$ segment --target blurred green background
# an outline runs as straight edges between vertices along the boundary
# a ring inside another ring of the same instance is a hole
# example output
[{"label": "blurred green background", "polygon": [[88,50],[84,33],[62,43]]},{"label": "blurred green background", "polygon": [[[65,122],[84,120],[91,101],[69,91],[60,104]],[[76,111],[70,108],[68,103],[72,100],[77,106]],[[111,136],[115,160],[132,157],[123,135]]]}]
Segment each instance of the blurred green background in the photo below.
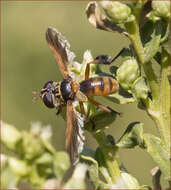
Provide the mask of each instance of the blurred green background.
[{"label": "blurred green background", "polygon": [[[43,125],[51,124],[53,132],[53,142],[57,150],[64,150],[65,144],[65,133],[66,125],[61,116],[55,116],[55,110],[47,109],[40,100],[32,104],[32,91],[39,91],[47,80],[63,80],[58,67],[48,46],[45,39],[45,32],[48,26],[56,27],[67,39],[71,45],[71,50],[75,52],[77,61],[81,62],[84,51],[90,49],[94,57],[100,54],[108,54],[112,56],[116,55],[121,49],[130,43],[123,35],[116,33],[111,33],[94,29],[89,23],[85,14],[85,9],[88,2],[84,1],[64,1],[52,1],[40,2],[28,1],[24,2],[20,1],[1,2],[1,33],[2,37],[1,60],[1,112],[2,120],[14,125],[20,130],[29,129],[30,123],[34,121],[41,121]],[[144,122],[144,131],[150,133],[157,134],[155,126],[144,111],[137,109],[136,104],[122,105],[117,105],[106,100],[102,99],[101,102],[112,107],[116,110],[123,113],[123,117],[118,117],[116,120],[106,132],[113,135],[117,140],[130,122],[136,121]],[[151,158],[144,152],[137,148],[133,150],[120,150],[120,158],[127,168],[129,172],[133,174],[138,179],[141,184],[151,184],[151,178],[150,171],[155,165]],[[86,133],[86,144],[94,149],[97,145],[90,135]],[[123,61],[120,57],[114,64],[118,65]]]}]

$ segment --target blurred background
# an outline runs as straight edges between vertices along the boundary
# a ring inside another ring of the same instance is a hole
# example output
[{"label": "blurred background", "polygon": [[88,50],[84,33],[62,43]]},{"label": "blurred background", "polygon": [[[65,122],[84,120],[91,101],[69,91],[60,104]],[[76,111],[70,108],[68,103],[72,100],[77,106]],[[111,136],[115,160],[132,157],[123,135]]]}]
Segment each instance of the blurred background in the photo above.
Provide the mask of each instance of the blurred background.
[{"label": "blurred background", "polygon": [[[2,37],[1,48],[1,107],[1,114],[2,120],[15,126],[20,130],[29,130],[31,122],[39,121],[44,125],[51,124],[53,132],[53,143],[57,150],[64,150],[65,146],[65,135],[66,123],[59,114],[59,116],[55,116],[56,110],[46,108],[40,100],[35,103],[32,102],[32,91],[39,91],[43,86],[46,81],[51,80],[58,81],[62,80],[62,76],[59,71],[58,67],[50,50],[45,39],[45,32],[48,26],[56,27],[67,39],[70,43],[71,49],[76,55],[76,61],[81,62],[84,51],[90,49],[94,57],[101,54],[108,54],[112,56],[116,55],[122,48],[128,46],[129,42],[123,35],[116,33],[111,33],[95,29],[89,23],[86,17],[85,9],[88,2],[84,1],[63,1],[51,1],[47,2],[21,1],[3,1],[1,4],[1,33]],[[122,105],[117,105],[102,98],[101,102],[106,105],[109,105],[116,110],[123,113],[123,117],[118,117],[106,132],[112,135],[117,139],[119,138],[129,124],[134,121],[139,121],[144,123],[144,131],[158,135],[154,123],[148,117],[145,111],[137,109],[136,104]],[[150,171],[155,165],[151,158],[144,152],[137,148],[133,150],[121,150],[119,153],[120,160],[124,163],[129,172],[137,178],[141,184],[147,184],[152,185]],[[94,149],[97,145],[95,141],[90,135],[86,133],[86,144]],[[118,65],[122,63],[122,59],[120,57],[114,64]],[[109,68],[105,68],[107,72]]]}]

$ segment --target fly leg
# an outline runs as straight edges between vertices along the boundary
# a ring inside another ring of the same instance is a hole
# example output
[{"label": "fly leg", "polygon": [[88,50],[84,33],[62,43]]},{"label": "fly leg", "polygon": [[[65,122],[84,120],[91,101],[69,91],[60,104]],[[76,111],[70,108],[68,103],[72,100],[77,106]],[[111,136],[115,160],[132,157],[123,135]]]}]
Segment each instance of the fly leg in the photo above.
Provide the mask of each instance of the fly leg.
[{"label": "fly leg", "polygon": [[124,52],[126,48],[124,48],[113,58],[109,57],[111,56],[105,55],[100,55],[96,57],[94,61],[88,63],[86,67],[85,74],[85,80],[89,79],[90,68],[90,64],[102,64],[109,65],[113,62]]},{"label": "fly leg", "polygon": [[81,113],[86,121],[86,118],[87,120],[86,115],[83,103],[82,101],[79,101],[80,109]]},{"label": "fly leg", "polygon": [[89,97],[88,98],[88,99],[91,103],[95,105],[102,110],[103,110],[109,113],[113,113],[111,112],[115,113],[119,115],[120,115],[122,114],[118,112],[109,107],[107,107],[101,104],[93,99]]}]

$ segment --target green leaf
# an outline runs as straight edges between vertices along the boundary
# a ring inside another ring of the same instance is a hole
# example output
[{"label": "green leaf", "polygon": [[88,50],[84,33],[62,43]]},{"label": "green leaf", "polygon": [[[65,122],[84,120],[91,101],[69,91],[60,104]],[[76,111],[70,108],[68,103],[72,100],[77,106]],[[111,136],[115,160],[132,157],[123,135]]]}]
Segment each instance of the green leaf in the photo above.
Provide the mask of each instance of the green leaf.
[{"label": "green leaf", "polygon": [[123,182],[127,185],[125,186],[129,189],[139,189],[139,184],[136,178],[129,174],[125,172],[122,172],[121,175]]},{"label": "green leaf", "polygon": [[21,137],[22,137],[20,132],[12,125],[2,122],[1,129],[1,137],[2,143],[4,143],[8,148],[12,150],[16,150],[17,146],[17,144],[21,141]]},{"label": "green leaf", "polygon": [[108,184],[112,184],[113,183],[109,173],[106,165],[104,156],[102,151],[100,147],[99,146],[96,150],[96,152],[95,157],[98,162],[99,168],[99,170],[105,179]]},{"label": "green leaf", "polygon": [[21,177],[28,176],[29,173],[31,168],[29,166],[25,161],[17,159],[13,157],[10,157],[8,160],[9,166],[11,170],[12,170],[14,174]]},{"label": "green leaf", "polygon": [[123,134],[120,138],[117,144],[115,145],[121,148],[133,148],[138,145],[142,147],[143,147],[143,123],[138,122],[134,122],[130,124],[129,124],[127,128]]},{"label": "green leaf", "polygon": [[99,172],[98,163],[94,158],[87,156],[81,155],[82,160],[87,161],[85,162],[89,164],[89,166],[88,170],[90,179],[93,184],[96,190],[97,189],[109,189],[110,186],[107,184],[101,181],[99,177]]},{"label": "green leaf", "polygon": [[157,164],[164,175],[166,179],[166,180],[170,180],[170,168],[169,153],[168,155],[167,150],[164,144],[161,140],[161,139],[150,134],[144,134],[144,140],[146,148],[146,150]]},{"label": "green leaf", "polygon": [[104,111],[99,111],[97,112],[91,116],[90,116],[88,121],[85,125],[85,129],[91,132],[92,131],[94,132],[100,130],[104,130],[109,125],[116,119],[116,115],[118,115],[114,112],[109,113]]},{"label": "green leaf", "polygon": [[105,98],[113,102],[120,104],[125,104],[132,103],[136,101],[134,97],[132,97],[132,95],[125,90],[120,86],[118,91],[114,94],[108,95],[110,96],[105,96]]},{"label": "green leaf", "polygon": [[91,163],[88,169],[90,178],[92,183],[94,184],[96,190],[99,186],[99,181],[100,183],[98,168],[98,163],[94,160],[92,160],[89,158],[89,162],[91,160],[92,161],[92,165]]},{"label": "green leaf", "polygon": [[37,164],[36,167],[38,174],[42,177],[40,178],[46,179],[50,176],[52,176],[53,175],[54,177],[54,172],[52,167],[52,163],[48,164]]},{"label": "green leaf", "polygon": [[171,36],[169,34],[168,40],[163,43],[162,46],[169,55],[171,55],[171,44],[170,46],[171,42]]},{"label": "green leaf", "polygon": [[136,99],[138,100],[142,99],[146,99],[148,96],[149,89],[147,85],[146,80],[145,78],[141,76],[142,77],[140,77],[134,81],[134,82],[132,86],[132,92]]},{"label": "green leaf", "polygon": [[141,29],[140,32],[142,42],[145,46],[145,43],[149,42],[151,40],[151,36],[153,32],[154,28],[154,23],[151,21],[147,21]]},{"label": "green leaf", "polygon": [[13,172],[8,166],[7,168],[6,168],[3,170],[1,170],[1,177],[0,175],[1,179],[1,189],[12,189],[16,188],[17,190],[18,183],[20,179],[20,176],[19,176],[14,173]]},{"label": "green leaf", "polygon": [[83,163],[78,163],[76,166],[71,178],[70,178],[64,186],[64,189],[86,189],[86,186],[85,179],[88,167],[89,166]]},{"label": "green leaf", "polygon": [[57,179],[62,180],[63,177],[66,171],[69,169],[70,165],[70,161],[69,157],[67,153],[62,151],[60,151],[56,153],[54,157],[54,163],[53,161],[54,167],[54,172],[57,178]]},{"label": "green leaf", "polygon": [[56,150],[55,149],[51,143],[49,139],[42,139],[42,142],[44,146],[47,150],[49,152],[52,154],[56,154]]},{"label": "green leaf", "polygon": [[144,59],[144,63],[146,63],[150,61],[154,56],[157,52],[159,48],[161,36],[162,36],[162,31],[160,21],[159,21],[154,24],[154,28],[153,32],[151,36],[151,40],[145,44],[145,48],[144,46],[145,50],[144,52],[145,54]]},{"label": "green leaf", "polygon": [[44,154],[39,157],[39,158],[35,160],[35,163],[40,164],[48,164],[52,163],[53,159],[52,155],[50,153],[46,153],[46,151]]},{"label": "green leaf", "polygon": [[41,189],[43,185],[45,181],[45,180],[44,176],[40,176],[39,171],[38,173],[37,166],[34,164],[33,164],[31,170],[30,171],[29,178],[29,182],[34,186],[32,187],[36,187],[40,189],[40,187]]}]

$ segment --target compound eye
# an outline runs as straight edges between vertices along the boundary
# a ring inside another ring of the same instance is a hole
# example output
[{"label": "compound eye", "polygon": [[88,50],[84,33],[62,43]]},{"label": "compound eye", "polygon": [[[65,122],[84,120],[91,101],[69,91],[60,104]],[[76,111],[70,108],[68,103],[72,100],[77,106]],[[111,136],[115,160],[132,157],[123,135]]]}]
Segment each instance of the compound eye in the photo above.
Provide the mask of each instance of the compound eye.
[{"label": "compound eye", "polygon": [[48,88],[47,89],[51,88],[53,81],[49,81],[45,83],[43,87],[44,89]]},{"label": "compound eye", "polygon": [[52,96],[53,96],[50,92],[46,92],[43,97],[44,98],[42,98],[45,105],[49,108],[54,108],[54,106]]}]

